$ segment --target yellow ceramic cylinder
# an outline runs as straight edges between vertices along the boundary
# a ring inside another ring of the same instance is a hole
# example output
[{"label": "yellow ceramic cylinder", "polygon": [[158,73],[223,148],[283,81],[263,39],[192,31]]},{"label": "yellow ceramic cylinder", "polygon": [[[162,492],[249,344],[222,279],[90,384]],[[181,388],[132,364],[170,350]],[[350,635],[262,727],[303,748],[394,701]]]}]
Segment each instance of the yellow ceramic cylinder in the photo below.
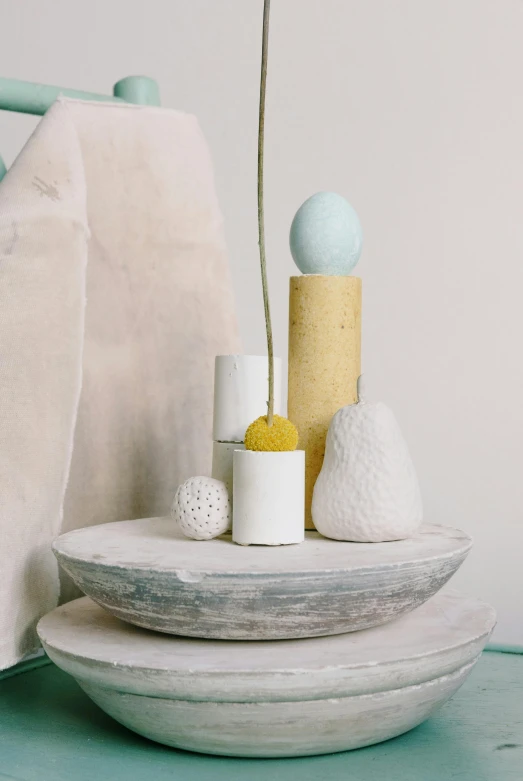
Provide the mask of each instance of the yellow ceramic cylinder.
[{"label": "yellow ceramic cylinder", "polygon": [[323,463],[327,430],[333,415],[341,407],[357,401],[357,380],[361,372],[361,278],[346,276],[304,275],[290,278],[289,326],[288,415],[299,431],[299,448],[306,451],[306,483],[305,514],[306,528],[312,528],[311,507],[313,488]]}]

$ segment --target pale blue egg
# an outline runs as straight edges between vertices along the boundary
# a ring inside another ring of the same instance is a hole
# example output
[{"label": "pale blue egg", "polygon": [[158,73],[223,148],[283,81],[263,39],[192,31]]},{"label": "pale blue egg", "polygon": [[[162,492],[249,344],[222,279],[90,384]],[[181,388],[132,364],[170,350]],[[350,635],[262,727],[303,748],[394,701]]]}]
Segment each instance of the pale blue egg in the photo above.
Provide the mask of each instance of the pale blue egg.
[{"label": "pale blue egg", "polygon": [[362,250],[362,229],[357,213],[345,198],[335,193],[329,192],[319,192],[307,199],[298,210],[292,222],[290,233],[290,247],[293,258],[302,274],[349,275],[358,261]]}]

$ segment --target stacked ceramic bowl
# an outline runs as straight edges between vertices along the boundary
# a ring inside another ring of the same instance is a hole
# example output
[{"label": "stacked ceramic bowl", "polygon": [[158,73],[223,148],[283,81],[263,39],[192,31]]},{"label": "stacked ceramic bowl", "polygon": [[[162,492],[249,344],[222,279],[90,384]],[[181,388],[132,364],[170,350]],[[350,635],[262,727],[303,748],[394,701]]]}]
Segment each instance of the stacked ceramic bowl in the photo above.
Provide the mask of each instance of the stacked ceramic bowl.
[{"label": "stacked ceramic bowl", "polygon": [[301,545],[245,548],[233,544],[229,535],[205,542],[186,539],[176,530],[170,517],[113,523],[71,532],[59,538],[53,548],[61,565],[88,596],[58,608],[39,622],[39,633],[47,653],[57,665],[75,677],[88,695],[113,718],[144,736],[175,747],[216,754],[258,757],[298,756],[341,751],[385,740],[417,726],[456,691],[475,664],[495,623],[493,610],[483,603],[440,590],[464,560],[471,546],[471,539],[459,530],[441,526],[423,526],[417,536],[401,542],[369,544],[332,541],[310,531]]}]

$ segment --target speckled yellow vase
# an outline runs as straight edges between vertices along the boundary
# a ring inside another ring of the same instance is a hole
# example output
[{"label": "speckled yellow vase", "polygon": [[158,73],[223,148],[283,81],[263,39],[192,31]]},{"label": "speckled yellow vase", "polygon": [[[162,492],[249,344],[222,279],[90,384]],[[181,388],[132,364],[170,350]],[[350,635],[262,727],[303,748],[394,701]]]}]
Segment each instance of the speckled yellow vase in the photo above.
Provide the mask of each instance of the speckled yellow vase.
[{"label": "speckled yellow vase", "polygon": [[361,278],[348,276],[307,275],[290,278],[288,408],[288,416],[298,430],[300,446],[306,452],[306,487],[305,516],[306,528],[314,528],[311,513],[311,505],[314,486],[323,463],[327,431],[332,417],[340,408],[357,401],[357,381],[361,371]]}]

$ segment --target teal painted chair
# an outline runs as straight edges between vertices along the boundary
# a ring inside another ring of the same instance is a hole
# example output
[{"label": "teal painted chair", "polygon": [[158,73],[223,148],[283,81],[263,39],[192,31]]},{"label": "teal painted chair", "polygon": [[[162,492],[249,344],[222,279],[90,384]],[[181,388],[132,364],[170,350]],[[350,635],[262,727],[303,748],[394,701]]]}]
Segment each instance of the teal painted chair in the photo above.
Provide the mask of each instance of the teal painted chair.
[{"label": "teal painted chair", "polygon": [[[40,116],[44,114],[56,99],[60,96],[100,102],[125,102],[139,105],[160,106],[160,95],[157,82],[149,77],[141,76],[130,76],[122,79],[113,86],[113,95],[105,95],[83,91],[5,78],[0,78],[0,110],[4,110]],[[6,173],[6,167],[0,155],[0,181]]]}]

